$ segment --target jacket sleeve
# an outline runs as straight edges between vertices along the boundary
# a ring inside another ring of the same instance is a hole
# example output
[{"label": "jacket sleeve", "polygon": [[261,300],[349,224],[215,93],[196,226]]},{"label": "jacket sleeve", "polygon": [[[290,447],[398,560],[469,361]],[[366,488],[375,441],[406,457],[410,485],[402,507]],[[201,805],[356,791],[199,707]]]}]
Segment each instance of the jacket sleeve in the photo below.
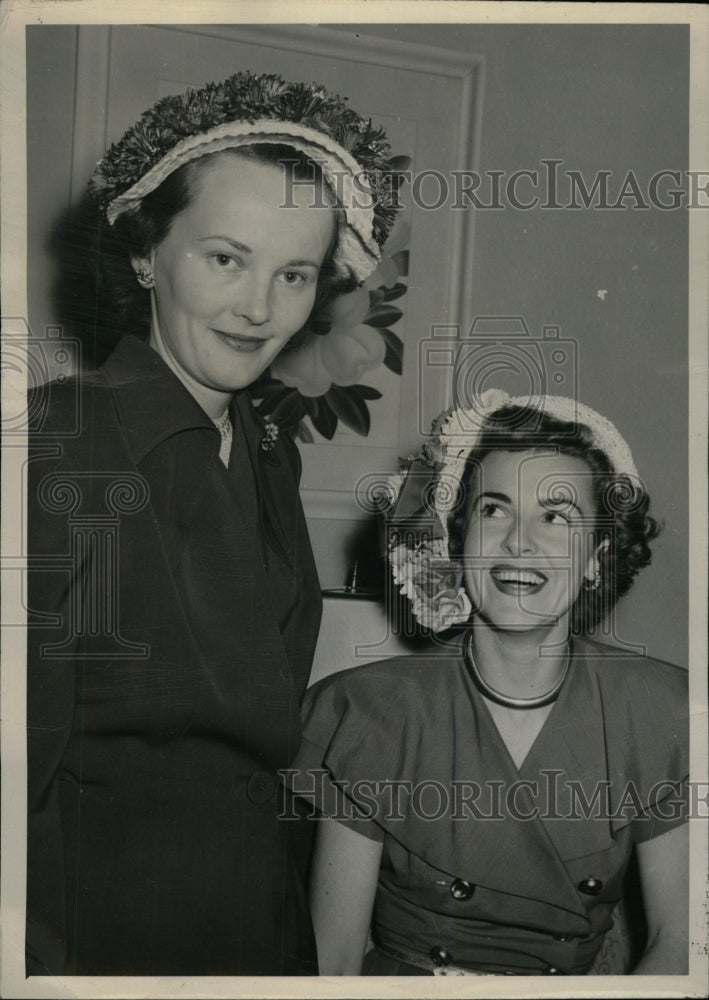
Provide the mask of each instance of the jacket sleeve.
[{"label": "jacket sleeve", "polygon": [[31,447],[27,481],[28,549],[27,710],[28,794],[26,953],[29,973],[62,974],[65,960],[65,892],[59,799],[59,771],[72,727],[75,703],[76,668],[75,653],[76,642],[71,635],[72,594],[85,568],[73,564],[67,512],[61,512],[61,494],[50,495],[46,489],[52,482],[47,478],[68,469],[61,443],[52,445],[45,437],[42,443]]}]

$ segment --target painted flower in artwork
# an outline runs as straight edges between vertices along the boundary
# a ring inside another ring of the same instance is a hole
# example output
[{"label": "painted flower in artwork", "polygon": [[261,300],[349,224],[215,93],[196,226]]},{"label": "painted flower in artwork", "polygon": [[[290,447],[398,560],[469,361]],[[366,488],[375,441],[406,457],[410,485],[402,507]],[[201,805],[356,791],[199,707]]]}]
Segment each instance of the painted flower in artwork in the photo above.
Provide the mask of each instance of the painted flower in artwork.
[{"label": "painted flower in artwork", "polygon": [[370,297],[368,291],[362,287],[349,294],[341,296],[332,303],[324,317],[331,324],[327,336],[306,333],[305,342],[298,350],[282,353],[271,366],[271,376],[286,385],[297,389],[301,395],[311,398],[321,396],[329,390],[331,385],[350,386],[358,383],[367,372],[375,369],[383,363],[387,348],[378,331],[364,322],[370,309]]},{"label": "painted flower in artwork", "polygon": [[[366,384],[367,375],[383,367],[397,375],[402,375],[403,343],[399,335],[391,329],[404,315],[396,303],[407,293],[409,225],[400,219],[385,247],[383,257],[373,274],[353,292],[340,296],[312,317],[302,334],[298,346],[279,355],[262,378],[250,388],[261,414],[307,443],[314,439],[305,418],[317,432],[328,440],[333,438],[339,422],[362,436],[369,434],[371,419],[368,406],[383,396],[379,390]],[[400,157],[402,170],[409,160]]]}]

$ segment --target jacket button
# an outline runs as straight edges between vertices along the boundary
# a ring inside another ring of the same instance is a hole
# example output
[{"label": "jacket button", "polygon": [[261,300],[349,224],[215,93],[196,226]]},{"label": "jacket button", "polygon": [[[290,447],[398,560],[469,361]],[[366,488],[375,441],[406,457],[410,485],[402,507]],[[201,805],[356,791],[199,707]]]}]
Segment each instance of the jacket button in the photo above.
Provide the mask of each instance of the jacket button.
[{"label": "jacket button", "polygon": [[247,783],[246,788],[247,797],[255,804],[263,804],[269,801],[273,796],[276,786],[276,782],[275,777],[267,772],[257,771],[252,774]]},{"label": "jacket button", "polygon": [[452,956],[443,946],[433,946],[428,955],[435,966],[440,967],[450,965],[452,961]]},{"label": "jacket button", "polygon": [[460,879],[455,879],[450,886],[450,893],[453,898],[458,901],[466,901],[471,898],[475,890],[475,886],[464,880]]},{"label": "jacket button", "polygon": [[567,942],[568,940],[567,936],[562,935],[558,934],[560,935],[553,935],[554,940],[558,941],[559,942]]},{"label": "jacket button", "polygon": [[549,967],[547,971],[547,974],[551,975],[558,974],[558,969],[554,967]]},{"label": "jacket button", "polygon": [[578,890],[583,893],[591,896],[595,896],[599,894],[603,887],[603,882],[592,877],[581,881],[578,885]]}]

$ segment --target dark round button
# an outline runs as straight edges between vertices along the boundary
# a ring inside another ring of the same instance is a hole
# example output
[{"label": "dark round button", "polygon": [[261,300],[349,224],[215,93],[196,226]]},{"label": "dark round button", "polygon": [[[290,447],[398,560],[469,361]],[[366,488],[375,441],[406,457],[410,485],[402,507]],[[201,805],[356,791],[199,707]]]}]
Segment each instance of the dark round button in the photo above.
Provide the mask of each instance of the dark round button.
[{"label": "dark round button", "polygon": [[466,901],[470,899],[475,891],[475,887],[465,880],[459,879],[455,879],[450,886],[450,893],[453,898],[458,901]]},{"label": "dark round button", "polygon": [[602,891],[603,883],[599,880],[592,877],[581,881],[578,885],[578,890],[583,893],[592,896],[597,896]]},{"label": "dark round button", "polygon": [[430,949],[429,956],[432,962],[438,967],[449,966],[452,962],[452,956],[443,946],[435,946]]},{"label": "dark round button", "polygon": [[262,804],[268,802],[273,796],[276,786],[276,780],[274,776],[267,772],[257,771],[252,774],[247,783],[246,788],[247,797],[255,804]]}]

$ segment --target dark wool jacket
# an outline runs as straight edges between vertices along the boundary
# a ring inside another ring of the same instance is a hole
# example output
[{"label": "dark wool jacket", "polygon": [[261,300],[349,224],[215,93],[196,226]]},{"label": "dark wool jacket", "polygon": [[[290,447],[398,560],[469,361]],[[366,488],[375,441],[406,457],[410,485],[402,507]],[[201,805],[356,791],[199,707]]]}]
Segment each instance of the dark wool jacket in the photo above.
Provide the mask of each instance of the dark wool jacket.
[{"label": "dark wool jacket", "polygon": [[283,804],[276,772],[294,757],[301,737],[299,711],[311,664],[321,613],[320,592],[298,491],[299,457],[290,439],[264,449],[264,426],[245,392],[237,393],[231,408],[234,442],[228,471],[219,459],[219,432],[177,378],[147,344],[128,336],[96,374],[44,389],[33,402],[34,426],[28,474],[29,550],[28,726],[29,794],[27,936],[29,973],[231,975],[313,973],[317,967],[303,884],[309,843],[300,823],[277,820]]}]

